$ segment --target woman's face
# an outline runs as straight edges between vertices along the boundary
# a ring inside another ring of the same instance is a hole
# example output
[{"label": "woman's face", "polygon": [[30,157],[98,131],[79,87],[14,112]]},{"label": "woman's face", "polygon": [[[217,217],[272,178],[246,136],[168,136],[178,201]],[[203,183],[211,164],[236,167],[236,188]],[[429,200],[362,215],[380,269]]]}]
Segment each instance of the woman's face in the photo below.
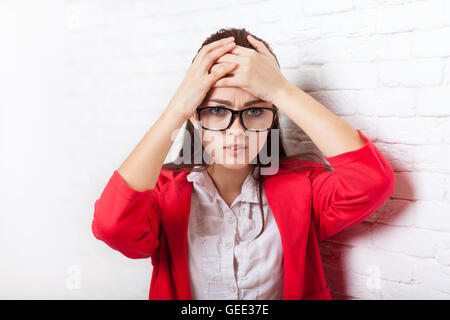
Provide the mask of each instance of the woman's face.
[{"label": "woman's face", "polygon": [[[218,164],[230,169],[240,169],[249,165],[250,161],[254,159],[263,147],[268,135],[268,131],[259,132],[247,131],[242,125],[237,114],[234,117],[232,124],[227,130],[219,131],[212,131],[201,128],[198,122],[197,114],[195,113],[189,119],[201,135],[203,147],[212,159],[214,164]],[[252,107],[253,109],[244,116],[247,120],[246,125],[260,121],[257,117],[261,118],[262,110],[257,110],[257,108],[266,107],[273,107],[271,102],[262,101],[248,92],[238,87],[220,87],[215,88],[211,88],[200,106],[223,106],[235,110],[240,110]],[[201,117],[203,126],[211,127],[216,123],[214,128],[225,127],[230,123],[226,119],[222,120],[220,116],[221,112],[217,109],[213,109],[204,112]],[[240,146],[239,150],[234,150],[230,147],[235,144]],[[267,120],[268,115],[267,110],[263,111]]]}]

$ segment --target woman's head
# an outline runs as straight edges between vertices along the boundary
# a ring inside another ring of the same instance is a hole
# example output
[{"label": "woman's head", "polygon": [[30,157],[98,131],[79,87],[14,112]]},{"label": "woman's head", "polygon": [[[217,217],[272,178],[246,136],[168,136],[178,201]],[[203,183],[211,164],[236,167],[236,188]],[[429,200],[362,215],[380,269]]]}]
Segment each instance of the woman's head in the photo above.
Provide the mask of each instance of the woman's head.
[{"label": "woman's head", "polygon": [[[223,166],[229,169],[240,169],[256,162],[257,155],[261,153],[274,122],[278,120],[275,106],[271,103],[263,100],[238,87],[213,87],[207,94],[198,111],[188,119],[201,138],[203,147],[214,164]],[[244,110],[241,114],[235,113],[233,116],[233,111],[240,111]]]},{"label": "woman's head", "polygon": [[[195,113],[190,117],[186,129],[193,139],[196,136],[201,138],[202,148],[209,164],[221,165],[229,169],[240,169],[250,165],[261,164],[261,156],[270,157],[279,156],[278,152],[272,155],[267,143],[270,139],[272,130],[279,130],[277,107],[270,102],[262,100],[243,89],[238,87],[212,87],[200,106],[217,107],[222,106],[237,111],[248,109],[240,116],[235,114],[230,125],[231,111],[215,108],[203,108],[200,113]],[[232,36],[234,37],[236,45],[254,49],[246,37],[250,34],[263,42],[271,52],[270,46],[265,42],[244,29],[229,28],[231,29],[222,29],[208,37],[202,44],[198,51],[204,46],[215,41]],[[230,149],[236,144],[244,148],[236,151]],[[278,148],[282,148],[279,140],[277,140]],[[199,141],[192,140],[192,143],[199,143]],[[284,156],[284,150],[280,150]],[[263,161],[266,165],[268,161]],[[215,130],[206,130],[211,128]],[[223,130],[217,130],[227,128]]]}]

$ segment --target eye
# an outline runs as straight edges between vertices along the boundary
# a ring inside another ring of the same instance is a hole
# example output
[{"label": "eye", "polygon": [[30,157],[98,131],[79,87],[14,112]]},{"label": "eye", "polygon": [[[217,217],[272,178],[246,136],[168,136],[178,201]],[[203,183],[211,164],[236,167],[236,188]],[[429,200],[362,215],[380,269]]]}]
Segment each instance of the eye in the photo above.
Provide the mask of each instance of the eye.
[{"label": "eye", "polygon": [[259,108],[252,108],[247,111],[248,114],[252,116],[258,116],[262,114],[263,110]]},{"label": "eye", "polygon": [[219,115],[223,114],[224,110],[222,107],[213,107],[209,109],[209,112],[213,115]]}]

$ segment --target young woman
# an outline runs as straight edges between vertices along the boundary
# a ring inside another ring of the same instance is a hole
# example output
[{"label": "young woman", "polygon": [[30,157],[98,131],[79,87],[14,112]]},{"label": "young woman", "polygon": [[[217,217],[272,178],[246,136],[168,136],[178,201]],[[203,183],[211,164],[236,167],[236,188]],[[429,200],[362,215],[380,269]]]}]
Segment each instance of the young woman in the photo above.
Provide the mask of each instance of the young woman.
[{"label": "young woman", "polygon": [[[95,206],[92,230],[95,237],[132,259],[152,257],[153,271],[149,299],[332,299],[321,264],[318,242],[362,221],[377,210],[392,194],[395,178],[389,163],[371,141],[360,131],[353,128],[306,93],[289,82],[281,73],[278,62],[267,43],[251,35],[244,29],[222,29],[203,43],[185,77],[166,109],[123,163],[112,175]],[[280,141],[278,109],[286,115],[306,133],[320,150],[332,168],[318,162],[306,160],[300,155],[287,156]],[[185,142],[176,162],[163,164],[173,142],[173,136],[186,120]]]}]

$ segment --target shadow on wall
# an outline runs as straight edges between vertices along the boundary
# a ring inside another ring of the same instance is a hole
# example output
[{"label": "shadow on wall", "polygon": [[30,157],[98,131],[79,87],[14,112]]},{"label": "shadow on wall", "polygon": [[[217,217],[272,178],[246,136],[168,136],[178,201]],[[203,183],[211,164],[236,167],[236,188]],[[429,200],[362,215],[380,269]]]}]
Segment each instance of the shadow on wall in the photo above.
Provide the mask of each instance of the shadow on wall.
[{"label": "shadow on wall", "polygon": [[380,250],[374,246],[372,239],[377,235],[382,235],[385,228],[396,224],[394,220],[405,214],[411,204],[411,202],[394,199],[395,195],[395,190],[393,196],[386,201],[381,207],[368,218],[362,222],[339,233],[319,243],[319,247],[325,275],[328,284],[333,298],[337,300],[370,299],[390,299],[394,298],[386,292],[386,286],[384,281],[387,279],[385,275],[391,273],[385,269],[393,264],[391,261],[387,262],[383,256],[376,253]]}]

